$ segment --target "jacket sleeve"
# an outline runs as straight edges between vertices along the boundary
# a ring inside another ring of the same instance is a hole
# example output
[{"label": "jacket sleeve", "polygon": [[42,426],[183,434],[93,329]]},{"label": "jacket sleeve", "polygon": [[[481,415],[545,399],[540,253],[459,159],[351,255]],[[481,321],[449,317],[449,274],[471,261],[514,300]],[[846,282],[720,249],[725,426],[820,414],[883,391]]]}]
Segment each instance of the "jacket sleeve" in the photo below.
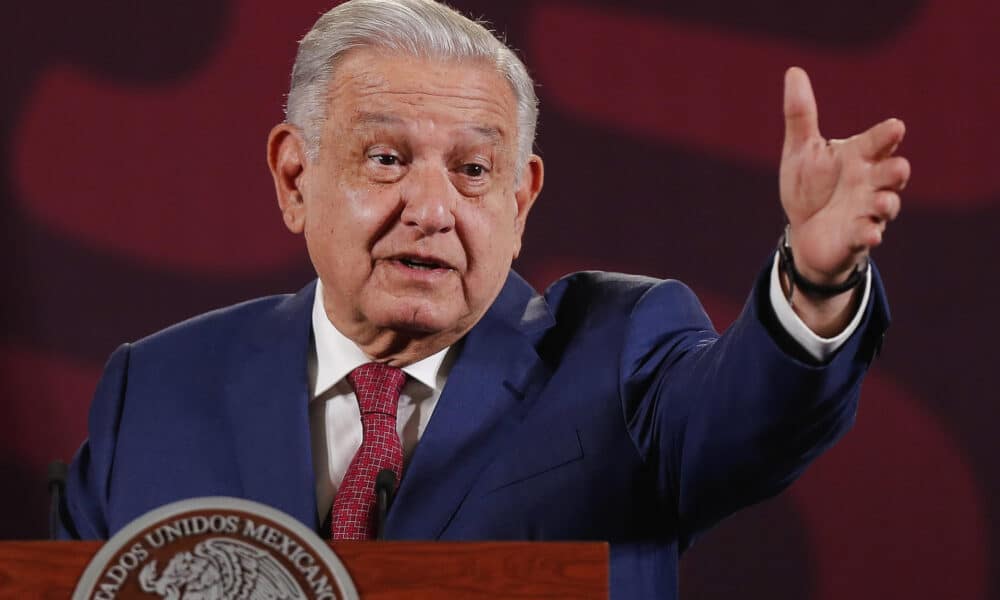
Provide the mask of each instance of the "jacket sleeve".
[{"label": "jacket sleeve", "polygon": [[789,485],[809,463],[847,431],[854,421],[862,378],[879,347],[889,318],[881,283],[873,267],[873,286],[861,325],[829,360],[820,364],[794,342],[777,321],[768,299],[768,269],[763,270],[740,317],[719,337],[692,291],[674,280],[651,287],[635,305],[629,320],[620,365],[620,390],[627,427],[641,457],[656,475],[657,491],[667,510],[675,511],[683,550],[697,533],[740,508],[776,494]]},{"label": "jacket sleeve", "polygon": [[104,539],[108,537],[108,527],[107,523],[110,477],[113,467],[116,443],[127,385],[130,345],[125,343],[111,355],[95,393],[89,414],[88,437],[77,452],[69,468],[66,483],[66,491],[62,499],[58,537],[62,539]]}]

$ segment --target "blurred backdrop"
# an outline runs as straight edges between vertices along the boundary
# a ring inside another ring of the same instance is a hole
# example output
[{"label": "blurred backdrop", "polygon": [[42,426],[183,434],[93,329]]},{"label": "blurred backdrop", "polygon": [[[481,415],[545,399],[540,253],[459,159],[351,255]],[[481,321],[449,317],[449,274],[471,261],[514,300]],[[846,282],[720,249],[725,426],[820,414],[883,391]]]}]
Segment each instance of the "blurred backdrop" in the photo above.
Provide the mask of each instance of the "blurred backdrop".
[{"label": "blurred backdrop", "polygon": [[[876,254],[895,316],[882,356],[865,384],[857,427],[785,494],[733,517],[700,539],[683,561],[682,588],[688,598],[1000,598],[1000,414],[995,389],[998,294],[996,237],[1000,221],[1000,72],[1000,5],[989,0],[693,1],[466,0],[453,5],[488,20],[519,50],[538,82],[542,108],[538,150],[547,162],[546,188],[528,224],[525,252],[515,267],[539,289],[571,269],[595,268],[680,278],[696,289],[720,330],[735,316],[783,226],[775,181],[782,137],[781,88],[784,68],[798,63],[811,73],[826,137],[848,136],[890,115],[905,119],[909,132],[900,152],[911,159],[914,173],[901,216]],[[284,231],[264,162],[265,135],[281,114],[296,42],[330,1],[208,0],[152,3],[111,0],[85,3],[53,0],[8,6],[0,24],[4,90],[0,100],[0,203],[6,287],[0,306],[1,539],[45,536],[45,464],[54,457],[68,460],[85,435],[86,411],[104,360],[116,346],[206,310],[260,295],[296,291],[313,277],[301,240]]]}]

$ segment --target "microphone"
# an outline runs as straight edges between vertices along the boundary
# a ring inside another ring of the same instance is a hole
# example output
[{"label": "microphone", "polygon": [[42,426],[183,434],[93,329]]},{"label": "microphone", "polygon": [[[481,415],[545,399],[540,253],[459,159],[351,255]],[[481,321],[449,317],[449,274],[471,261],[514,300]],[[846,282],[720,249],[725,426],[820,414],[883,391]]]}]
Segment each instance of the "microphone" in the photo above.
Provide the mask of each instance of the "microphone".
[{"label": "microphone", "polygon": [[66,464],[60,460],[54,460],[48,466],[48,473],[47,484],[50,498],[49,515],[49,538],[53,540],[57,539],[61,500],[65,486],[65,481],[68,469]]},{"label": "microphone", "polygon": [[396,477],[394,471],[390,469],[383,469],[378,472],[375,482],[376,504],[376,526],[376,540],[384,540],[384,529],[387,513],[391,504],[395,492],[396,484]]}]

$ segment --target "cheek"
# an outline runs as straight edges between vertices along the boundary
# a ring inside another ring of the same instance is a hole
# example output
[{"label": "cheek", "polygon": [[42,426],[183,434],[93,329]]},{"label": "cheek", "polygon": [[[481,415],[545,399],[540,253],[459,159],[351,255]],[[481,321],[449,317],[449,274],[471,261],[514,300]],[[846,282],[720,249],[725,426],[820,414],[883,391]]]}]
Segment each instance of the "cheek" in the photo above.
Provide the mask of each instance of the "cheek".
[{"label": "cheek", "polygon": [[467,218],[466,245],[471,263],[475,265],[482,276],[492,278],[504,278],[513,258],[514,242],[516,238],[513,211],[498,211],[478,211]]},{"label": "cheek", "polygon": [[306,233],[317,242],[321,240],[331,245],[330,251],[340,250],[355,252],[366,247],[370,237],[381,227],[386,217],[383,200],[369,187],[352,185],[348,182],[331,180],[313,197],[306,225]]},{"label": "cheek", "polygon": [[388,199],[390,195],[372,185],[352,186],[344,185],[339,191],[337,198],[338,209],[343,223],[351,223],[355,229],[360,227],[364,230],[374,229],[382,223],[387,216]]},{"label": "cheek", "polygon": [[317,206],[311,211],[304,232],[307,249],[311,260],[318,274],[329,284],[336,282],[339,287],[353,287],[348,284],[360,274],[369,263],[364,258],[367,254],[366,242],[360,224],[357,219],[348,212],[338,210],[346,204],[339,198]]}]

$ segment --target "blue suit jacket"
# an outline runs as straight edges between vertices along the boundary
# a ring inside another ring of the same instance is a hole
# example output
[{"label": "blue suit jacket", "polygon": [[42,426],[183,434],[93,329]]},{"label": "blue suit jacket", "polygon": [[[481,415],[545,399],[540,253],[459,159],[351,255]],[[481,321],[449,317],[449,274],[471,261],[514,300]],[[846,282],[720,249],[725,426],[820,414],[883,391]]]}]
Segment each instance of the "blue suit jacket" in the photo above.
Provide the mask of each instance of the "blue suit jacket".
[{"label": "blue suit jacket", "polygon": [[[738,508],[779,492],[852,424],[861,378],[880,343],[889,316],[877,278],[862,327],[827,365],[813,364],[780,330],[768,304],[766,269],[739,319],[719,338],[692,292],[679,282],[593,272],[574,274],[556,283],[541,298],[513,271],[494,305],[466,337],[436,410],[407,467],[386,524],[387,538],[460,540],[477,539],[611,540],[611,591],[617,598],[676,597],[678,556],[697,533]],[[73,461],[67,485],[63,536],[104,539],[146,511],[178,499],[210,495],[239,496],[277,507],[313,528],[318,528],[308,414],[307,355],[311,341],[312,284],[295,295],[260,299],[204,315],[118,349],[109,361],[91,408],[89,438]]]}]

